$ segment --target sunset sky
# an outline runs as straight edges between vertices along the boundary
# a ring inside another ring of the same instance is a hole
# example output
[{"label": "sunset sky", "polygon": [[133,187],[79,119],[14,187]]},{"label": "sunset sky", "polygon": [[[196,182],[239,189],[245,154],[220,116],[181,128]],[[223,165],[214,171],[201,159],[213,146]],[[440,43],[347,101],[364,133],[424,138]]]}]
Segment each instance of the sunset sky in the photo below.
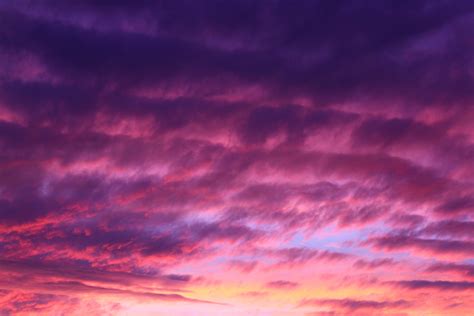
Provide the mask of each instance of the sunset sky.
[{"label": "sunset sky", "polygon": [[401,316],[474,315],[474,1],[468,0],[239,0],[0,0],[0,316],[33,315],[97,316],[110,315],[216,316],[383,315]]}]

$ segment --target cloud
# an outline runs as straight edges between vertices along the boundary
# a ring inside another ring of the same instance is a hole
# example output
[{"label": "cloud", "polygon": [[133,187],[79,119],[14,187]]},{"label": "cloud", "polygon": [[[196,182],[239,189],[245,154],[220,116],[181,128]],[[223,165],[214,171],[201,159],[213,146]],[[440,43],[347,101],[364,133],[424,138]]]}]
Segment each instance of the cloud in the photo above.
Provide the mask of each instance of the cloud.
[{"label": "cloud", "polygon": [[266,283],[266,287],[281,289],[289,289],[294,288],[299,286],[299,284],[298,283],[284,280],[276,280],[278,281],[273,281]]},{"label": "cloud", "polygon": [[267,292],[255,291],[250,291],[248,292],[244,292],[240,294],[240,296],[245,297],[253,298],[264,297],[268,295],[268,293]]},{"label": "cloud", "polygon": [[390,258],[384,258],[382,259],[366,260],[362,259],[358,259],[358,260],[354,262],[353,266],[360,269],[374,269],[382,267],[389,267],[397,264],[398,263],[394,260]]},{"label": "cloud", "polygon": [[327,262],[335,261],[339,261],[348,259],[352,258],[352,255],[344,253],[330,251],[299,247],[294,247],[292,248],[283,248],[275,250],[265,251],[263,252],[268,254],[268,255],[276,257],[278,260],[277,265],[300,265],[305,264],[312,261],[329,261]]},{"label": "cloud", "polygon": [[96,286],[87,285],[77,281],[62,281],[58,282],[48,282],[38,283],[30,285],[30,288],[37,290],[41,290],[56,293],[64,293],[68,294],[83,293],[95,293],[101,295],[123,295],[138,298],[144,298],[153,300],[172,301],[176,301],[211,304],[220,304],[214,302],[188,298],[178,294],[166,294],[151,292],[141,292]]},{"label": "cloud", "polygon": [[423,233],[436,236],[462,237],[472,238],[474,235],[473,231],[474,227],[474,222],[470,221],[447,220],[445,221],[433,222],[425,227],[422,231]]},{"label": "cloud", "polygon": [[404,300],[390,301],[359,300],[349,299],[307,299],[300,302],[300,306],[329,306],[338,309],[346,310],[355,311],[363,309],[372,310],[401,309],[407,308],[411,306],[410,302]]},{"label": "cloud", "polygon": [[422,144],[430,144],[437,140],[439,140],[445,133],[442,126],[431,126],[427,125],[407,119],[393,119],[387,120],[383,118],[379,118],[377,119],[370,119],[364,122],[356,129],[353,132],[354,143],[359,146],[364,145],[386,146],[390,146],[404,143],[413,145],[413,143]]},{"label": "cloud", "polygon": [[406,281],[398,281],[393,284],[405,288],[414,290],[423,289],[434,289],[446,291],[463,291],[470,290],[474,289],[474,282],[462,281],[442,281],[414,280],[410,280]]},{"label": "cloud", "polygon": [[464,197],[453,198],[448,200],[442,204],[436,209],[438,212],[445,213],[451,213],[468,212],[474,208],[474,200],[473,198],[468,196],[464,196]]},{"label": "cloud", "polygon": [[380,249],[395,250],[414,249],[423,251],[427,251],[431,253],[438,254],[449,253],[453,254],[470,255],[474,252],[474,243],[462,240],[442,239],[436,239],[420,238],[412,236],[402,235],[388,235],[388,236],[372,238],[369,243]]},{"label": "cloud", "polygon": [[[173,286],[173,287],[180,286],[184,283],[190,281],[190,277],[185,275],[163,275],[157,272],[145,274],[140,274],[121,271],[113,271],[90,267],[79,262],[69,261],[64,262],[58,261],[47,262],[43,261],[30,259],[31,260],[1,260],[0,263],[3,273],[11,273],[23,275],[28,275],[32,274],[36,277],[41,277],[57,279],[75,280],[85,282],[96,282],[108,284],[121,285],[150,284],[156,283],[166,287]],[[176,291],[176,288],[169,288]]]},{"label": "cloud", "polygon": [[26,313],[49,313],[56,306],[61,306],[65,307],[69,305],[75,305],[80,302],[76,299],[71,299],[66,296],[62,295],[22,292],[24,293],[9,293],[4,297],[6,299],[0,298],[0,304],[3,306],[0,309],[0,313],[7,315]]},{"label": "cloud", "polygon": [[[115,1],[113,5],[98,1],[20,0],[0,3],[0,240],[1,314],[56,313],[97,315],[137,313],[137,300],[154,314],[249,314],[256,305],[262,314],[271,314],[283,304],[279,289],[285,289],[287,306],[303,300],[304,291],[336,291],[345,286],[351,292],[381,294],[378,285],[393,282],[401,289],[425,289],[433,294],[433,307],[414,304],[409,290],[383,297],[308,300],[307,308],[322,313],[361,315],[405,311],[412,314],[441,313],[446,305],[461,316],[470,307],[471,262],[454,260],[471,258],[474,251],[472,217],[474,133],[473,85],[472,1],[411,1],[406,3],[373,1],[281,1],[259,2],[243,0],[177,1]],[[168,302],[221,302],[232,301],[233,307],[203,303],[191,311],[186,304],[174,304],[172,312],[166,308]],[[410,280],[413,269],[420,269],[433,280]],[[386,251],[409,251],[407,257],[386,257]],[[442,288],[465,291],[459,296],[444,295]],[[357,273],[351,276],[347,264]]]},{"label": "cloud", "polygon": [[437,263],[430,265],[427,269],[427,271],[432,272],[454,272],[466,277],[473,278],[474,278],[474,265],[470,264],[466,264],[446,263]]},{"label": "cloud", "polygon": [[95,293],[99,295],[116,295],[135,298],[142,298],[156,300],[217,304],[209,301],[188,298],[180,294],[172,293],[160,293],[135,289],[145,286],[153,287],[155,291],[176,292],[186,292],[186,290],[178,288],[191,281],[191,277],[186,275],[163,275],[158,273],[150,274],[137,274],[119,271],[111,271],[82,266],[76,262],[67,262],[67,266],[62,262],[55,262],[47,263],[40,261],[20,261],[2,260],[0,264],[3,276],[10,276],[0,283],[0,287],[9,290],[16,290],[25,279],[29,279],[28,286],[21,286],[22,290],[29,292],[42,291],[44,297],[54,300],[57,295],[67,298],[74,298],[76,294],[87,293]]},{"label": "cloud", "polygon": [[[213,79],[219,75],[224,78],[229,75],[247,83],[263,83],[277,93],[284,86],[289,93],[302,93],[324,100],[340,100],[361,93],[380,96],[385,93],[387,99],[401,95],[421,103],[435,99],[460,100],[472,96],[468,88],[471,82],[465,70],[461,68],[464,54],[460,56],[457,52],[470,49],[467,34],[460,32],[450,45],[437,44],[437,51],[428,46],[421,55],[417,54],[417,43],[423,43],[431,34],[452,28],[473,6],[466,0],[454,7],[447,7],[444,2],[434,5],[421,1],[400,8],[387,11],[382,4],[370,3],[350,6],[347,2],[331,4],[305,2],[297,7],[278,2],[265,6],[233,1],[225,7],[214,1],[201,8],[187,2],[173,5],[154,4],[117,8],[108,14],[97,5],[45,6],[42,11],[52,9],[70,18],[67,24],[3,12],[4,39],[0,44],[12,51],[29,51],[36,55],[53,71],[68,78],[83,77],[96,81],[113,81],[128,85],[176,80],[180,77]],[[149,33],[124,31],[120,28],[110,30],[82,29],[80,17],[75,12],[98,17],[117,25],[112,17],[118,12],[135,12],[143,18],[154,21]],[[428,80],[429,67],[437,64],[445,74],[451,69],[457,69],[458,75]],[[300,21],[306,21],[308,30],[298,33]],[[225,39],[235,42],[235,50],[227,49]],[[405,79],[411,75],[416,84],[409,84]],[[406,10],[417,13],[407,19]],[[326,33],[321,31],[323,25],[332,32]],[[325,15],[334,17],[331,21],[322,19]],[[364,34],[358,41],[356,34]],[[238,21],[237,16],[248,17]],[[406,25],[399,24],[404,17]],[[399,62],[408,55],[404,64]],[[197,37],[204,41],[191,41]],[[182,6],[190,8],[183,11]],[[250,51],[246,46],[255,48]]]}]

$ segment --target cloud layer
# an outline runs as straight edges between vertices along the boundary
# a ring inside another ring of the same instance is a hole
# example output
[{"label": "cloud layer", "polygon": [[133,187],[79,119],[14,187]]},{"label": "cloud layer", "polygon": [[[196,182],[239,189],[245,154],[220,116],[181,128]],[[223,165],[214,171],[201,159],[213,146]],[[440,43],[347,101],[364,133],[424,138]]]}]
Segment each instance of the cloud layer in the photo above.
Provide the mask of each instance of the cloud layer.
[{"label": "cloud layer", "polygon": [[[474,73],[472,31],[474,27],[474,3],[470,1],[298,1],[112,1],[37,1],[21,0],[0,3],[0,283],[0,315],[131,315],[189,315],[193,312],[208,315],[261,313],[265,315],[467,315],[474,309],[474,180]],[[425,303],[428,294],[434,303]]]}]

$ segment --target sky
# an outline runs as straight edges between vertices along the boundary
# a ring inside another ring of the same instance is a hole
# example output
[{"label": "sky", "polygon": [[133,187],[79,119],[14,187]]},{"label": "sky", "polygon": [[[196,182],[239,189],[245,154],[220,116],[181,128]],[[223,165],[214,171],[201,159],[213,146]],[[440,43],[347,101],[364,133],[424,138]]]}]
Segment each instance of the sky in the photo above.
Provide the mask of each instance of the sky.
[{"label": "sky", "polygon": [[474,301],[474,0],[419,0],[313,0],[204,0],[108,0],[0,0],[0,315],[167,315],[344,316],[473,315]]}]

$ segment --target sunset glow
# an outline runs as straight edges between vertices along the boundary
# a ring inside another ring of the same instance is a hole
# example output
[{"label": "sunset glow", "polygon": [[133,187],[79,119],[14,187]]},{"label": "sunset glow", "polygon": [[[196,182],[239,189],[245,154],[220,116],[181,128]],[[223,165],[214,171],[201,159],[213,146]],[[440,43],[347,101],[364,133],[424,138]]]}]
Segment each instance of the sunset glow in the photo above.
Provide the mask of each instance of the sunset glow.
[{"label": "sunset glow", "polygon": [[474,315],[474,0],[350,1],[340,0],[215,0],[197,1],[0,0],[0,316],[21,315],[211,315],[349,315],[353,316],[388,315]]}]

